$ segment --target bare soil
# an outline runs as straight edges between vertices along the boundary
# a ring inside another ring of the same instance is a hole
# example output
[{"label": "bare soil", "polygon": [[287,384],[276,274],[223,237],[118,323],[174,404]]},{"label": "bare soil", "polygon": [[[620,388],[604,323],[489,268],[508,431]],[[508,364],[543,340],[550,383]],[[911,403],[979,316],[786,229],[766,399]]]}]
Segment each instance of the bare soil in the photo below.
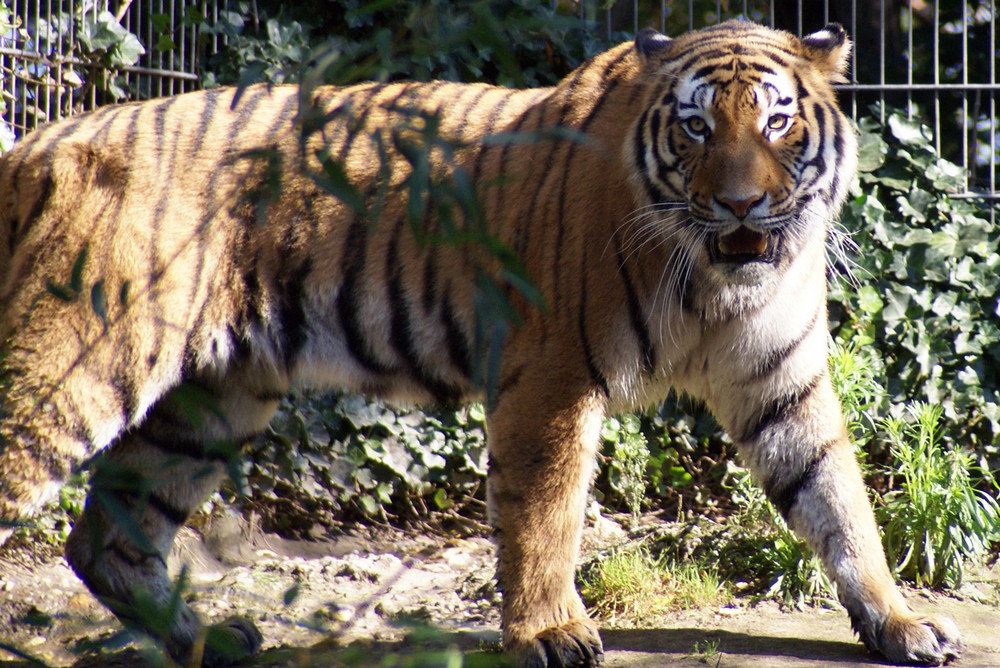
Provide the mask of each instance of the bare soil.
[{"label": "bare soil", "polygon": [[[324,541],[290,541],[256,531],[237,517],[217,518],[200,532],[185,528],[171,559],[171,565],[188,564],[190,578],[187,600],[207,619],[221,619],[236,613],[252,618],[265,636],[265,650],[251,666],[444,666],[446,660],[411,662],[399,657],[417,647],[435,647],[439,657],[450,646],[466,651],[466,666],[510,665],[496,650],[499,639],[499,596],[494,586],[494,551],[486,536],[453,539],[393,531],[362,533]],[[829,666],[847,667],[883,665],[855,640],[844,611],[814,608],[789,612],[772,603],[752,605],[744,601],[727,608],[690,610],[647,619],[646,628],[603,628],[607,667],[704,666],[738,668]],[[0,553],[0,644],[18,649],[18,655],[0,650],[0,668],[45,664],[57,666],[140,665],[147,663],[134,645],[122,639],[121,626],[83,586],[61,558],[38,548],[24,547]],[[1000,613],[995,582],[986,580],[967,590],[963,599],[910,591],[909,598],[917,609],[951,614],[964,633],[969,648],[957,666],[1000,668]],[[623,531],[604,518],[586,531],[585,552],[623,539]],[[358,649],[351,663],[342,648],[348,644]],[[104,644],[99,653],[87,649]]]}]

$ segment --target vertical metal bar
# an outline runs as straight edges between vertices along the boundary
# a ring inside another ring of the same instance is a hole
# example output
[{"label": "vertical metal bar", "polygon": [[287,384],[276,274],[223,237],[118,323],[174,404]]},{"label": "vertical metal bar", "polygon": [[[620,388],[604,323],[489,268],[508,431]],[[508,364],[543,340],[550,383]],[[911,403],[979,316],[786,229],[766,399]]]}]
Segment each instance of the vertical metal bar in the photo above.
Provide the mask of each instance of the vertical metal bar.
[{"label": "vertical metal bar", "polygon": [[770,0],[769,5],[769,25],[772,29],[776,27],[775,8],[775,0]]},{"label": "vertical metal bar", "polygon": [[907,118],[911,120],[914,112],[913,97],[912,92],[914,68],[914,46],[913,37],[914,33],[913,16],[913,3],[912,0],[908,3],[907,53],[907,83],[908,87],[907,92]]},{"label": "vertical metal bar", "polygon": [[[158,37],[158,34],[154,33],[151,18],[153,13],[162,14],[166,13],[166,5],[164,0],[158,0],[156,10],[152,6],[152,2],[148,7],[146,21],[150,28],[150,44],[154,44]],[[168,93],[169,87],[169,78],[166,78],[161,75],[154,75],[157,85],[157,93],[156,97],[161,97]],[[159,63],[159,67],[162,68],[164,59],[161,52],[157,57]]]},{"label": "vertical metal bar", "polygon": [[[24,83],[18,88],[16,79],[12,79],[15,87],[14,93],[15,95],[14,107],[12,115],[13,123],[15,127],[15,133],[22,137],[24,133],[24,100],[23,96],[24,90]],[[22,20],[22,28],[23,26],[23,19],[17,4],[17,0],[13,0],[13,4],[12,15]],[[22,118],[20,123],[17,122],[18,112],[20,108]],[[23,66],[16,60],[14,60],[15,68]],[[18,127],[22,128],[20,133],[16,132]],[[25,50],[28,45],[24,45]]]},{"label": "vertical metal bar", "polygon": [[[997,144],[998,140],[996,118],[996,91],[991,90],[989,97],[990,130],[989,137],[989,187],[991,193],[997,194],[996,164],[997,160]],[[990,84],[995,85],[997,81],[996,76],[996,34],[995,15],[996,11],[995,2],[991,2],[990,6],[989,57]],[[989,204],[990,223],[994,225],[998,206],[995,201]]]},{"label": "vertical metal bar", "polygon": [[694,30],[694,0],[689,0],[688,5],[688,14],[689,30]]},{"label": "vertical metal bar", "polygon": [[[8,82],[11,88],[9,96],[5,95],[5,99],[9,99],[13,102],[13,95],[16,84],[14,64],[13,58],[8,66],[7,55],[0,53],[0,93],[7,93]],[[10,106],[4,106],[4,114],[0,114],[0,122],[9,125],[11,130],[17,135],[13,122],[8,123],[8,117],[13,121],[13,108]],[[12,14],[11,21],[16,23],[16,16]],[[12,48],[16,48],[16,44],[12,44]],[[5,74],[9,69],[10,75]]]},{"label": "vertical metal bar", "polygon": [[[186,72],[193,73],[188,61],[189,57],[189,53],[187,49],[187,41],[188,27],[184,21],[184,16],[186,12],[186,4],[185,0],[181,0],[179,11],[180,12],[177,39],[178,57],[180,61],[180,70]],[[186,92],[191,89],[191,85],[187,80],[183,80],[180,85],[181,92]]]},{"label": "vertical metal bar", "polygon": [[880,0],[879,7],[880,16],[879,25],[879,78],[880,90],[879,95],[880,121],[885,122],[885,94],[884,89],[886,82],[885,62],[886,42],[886,13],[885,0]]},{"label": "vertical metal bar", "polygon": [[[72,54],[75,50],[76,32],[76,25],[72,18],[75,9],[72,2],[69,1],[67,11],[70,17],[68,22],[69,28],[69,40],[66,46],[66,53]],[[66,116],[70,115],[73,110],[76,92],[72,90],[68,93],[66,104]],[[82,79],[85,75],[89,79],[92,75],[82,70],[76,74]]]},{"label": "vertical metal bar", "polygon": [[[42,78],[38,75],[42,65],[36,65],[33,88],[34,88],[34,127],[36,128],[40,125],[39,118],[42,111],[39,101],[42,91],[42,85],[39,83]],[[36,49],[37,53],[42,53],[42,46],[38,39],[38,27],[41,16],[40,12],[41,6],[41,2],[36,2],[34,8],[34,22]]]},{"label": "vertical metal bar", "polygon": [[939,1],[935,0],[933,12],[933,27],[934,25],[932,58],[933,66],[933,81],[935,88],[933,95],[934,100],[933,107],[935,151],[940,154],[941,150],[940,96],[937,86],[940,82],[939,40],[940,22],[940,10]]},{"label": "vertical metal bar", "polygon": [[797,34],[801,36],[803,33],[803,4],[802,0],[798,0],[797,7]]},{"label": "vertical metal bar", "polygon": [[[962,149],[962,157],[964,168],[964,186],[963,191],[968,191],[970,173],[974,168],[974,159],[970,162],[969,153],[969,134],[970,130],[975,136],[977,119],[971,119],[971,128],[970,124],[968,102],[969,90],[965,89],[962,95],[962,115],[961,119]],[[968,4],[962,1],[962,78],[963,84],[968,84]],[[975,146],[975,140],[972,145]]]},{"label": "vertical metal bar", "polygon": [[[57,104],[53,110],[53,101],[61,84],[61,74],[62,68],[58,58],[53,72],[50,65],[48,74],[42,81],[45,94],[44,99],[45,108],[47,115],[50,120],[58,120],[61,116],[59,106]],[[45,19],[49,28],[46,32],[45,49],[45,54],[52,54],[53,50],[51,25],[52,15],[52,4],[51,0],[46,0],[46,18]],[[52,86],[53,81],[56,85]]]},{"label": "vertical metal bar", "polygon": [[[190,31],[191,42],[189,55],[191,72],[197,72],[199,68],[200,49],[198,47],[196,40],[198,32],[197,27],[192,27]],[[187,9],[185,6],[185,14],[187,13]]]},{"label": "vertical metal bar", "polygon": [[[858,81],[858,51],[856,47],[851,51],[851,81],[857,83]],[[850,20],[851,26],[851,35],[856,37],[857,33],[857,0],[854,0],[851,4],[851,16]],[[858,116],[857,93],[852,90],[850,95],[851,105],[851,116],[856,121]]]},{"label": "vertical metal bar", "polygon": [[[176,70],[183,71],[184,67],[183,61],[180,57],[178,51],[178,43],[174,41],[177,34],[177,4],[174,0],[170,0],[170,39],[173,46],[168,55],[169,63],[169,67],[172,71]],[[175,83],[181,81],[171,78],[170,94],[172,95],[181,92]]]}]

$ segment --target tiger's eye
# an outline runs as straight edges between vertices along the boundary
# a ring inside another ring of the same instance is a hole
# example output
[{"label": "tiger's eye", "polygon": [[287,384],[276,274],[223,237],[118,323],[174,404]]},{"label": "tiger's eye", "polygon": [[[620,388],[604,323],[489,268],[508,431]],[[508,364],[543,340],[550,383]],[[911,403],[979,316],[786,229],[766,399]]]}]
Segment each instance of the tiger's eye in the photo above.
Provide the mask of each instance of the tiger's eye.
[{"label": "tiger's eye", "polygon": [[779,131],[786,128],[790,120],[788,116],[780,114],[776,114],[769,118],[767,124],[768,129],[775,131]]},{"label": "tiger's eye", "polygon": [[708,127],[704,119],[695,116],[685,119],[684,123],[688,131],[696,135],[703,135],[707,133]]}]

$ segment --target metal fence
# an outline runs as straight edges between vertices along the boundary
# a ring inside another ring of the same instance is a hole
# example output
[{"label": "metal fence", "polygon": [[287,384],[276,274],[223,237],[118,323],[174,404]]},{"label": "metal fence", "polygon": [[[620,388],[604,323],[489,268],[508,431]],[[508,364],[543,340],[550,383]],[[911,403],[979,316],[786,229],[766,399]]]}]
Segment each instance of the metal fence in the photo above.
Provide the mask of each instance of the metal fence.
[{"label": "metal fence", "polygon": [[[560,12],[578,13],[582,20],[598,22],[608,39],[635,33],[642,26],[653,25],[669,35],[738,16],[801,34],[816,30],[832,20],[845,26],[856,42],[848,85],[842,86],[845,106],[855,118],[868,113],[884,114],[887,104],[921,116],[930,124],[939,153],[964,167],[967,179],[964,195],[985,200],[999,200],[997,177],[998,146],[996,105],[1000,87],[997,82],[996,10],[993,0],[819,0],[745,0],[741,2],[716,0],[619,0],[606,9],[604,0],[556,0],[553,4]],[[142,98],[170,95],[199,87],[207,57],[218,49],[220,36],[206,29],[226,6],[225,0],[120,0],[3,0],[0,16],[0,94],[6,104],[0,121],[0,132],[12,139],[50,120],[112,102],[124,96]],[[120,32],[133,33],[137,43],[126,40]]]},{"label": "metal fence", "polygon": [[200,88],[204,57],[219,47],[216,34],[200,35],[204,27],[213,23],[223,2],[201,2],[190,0],[126,0],[115,3],[91,0],[3,0],[0,16],[0,94],[2,98],[0,130],[17,137],[47,122],[114,102],[172,95]]}]

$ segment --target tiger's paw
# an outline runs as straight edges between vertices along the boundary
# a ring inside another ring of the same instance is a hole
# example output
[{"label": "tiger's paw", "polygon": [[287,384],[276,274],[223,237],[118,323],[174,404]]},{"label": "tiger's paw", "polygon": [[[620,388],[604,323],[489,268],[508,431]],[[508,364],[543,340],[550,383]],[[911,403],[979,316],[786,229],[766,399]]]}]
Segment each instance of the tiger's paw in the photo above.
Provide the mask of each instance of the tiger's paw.
[{"label": "tiger's paw", "polygon": [[547,628],[539,632],[531,639],[512,649],[518,658],[518,668],[596,668],[601,665],[604,656],[602,642],[595,622],[587,618],[576,618],[568,621],[561,625]]},{"label": "tiger's paw", "polygon": [[263,642],[263,636],[253,623],[245,618],[234,616],[210,627],[206,631],[201,666],[213,668],[237,664],[257,654],[261,649]]},{"label": "tiger's paw", "polygon": [[885,623],[880,632],[876,634],[877,641],[875,646],[866,641],[870,649],[881,654],[892,663],[916,665],[941,665],[959,657],[966,645],[953,621],[946,617],[912,614],[905,615],[892,615]]}]

